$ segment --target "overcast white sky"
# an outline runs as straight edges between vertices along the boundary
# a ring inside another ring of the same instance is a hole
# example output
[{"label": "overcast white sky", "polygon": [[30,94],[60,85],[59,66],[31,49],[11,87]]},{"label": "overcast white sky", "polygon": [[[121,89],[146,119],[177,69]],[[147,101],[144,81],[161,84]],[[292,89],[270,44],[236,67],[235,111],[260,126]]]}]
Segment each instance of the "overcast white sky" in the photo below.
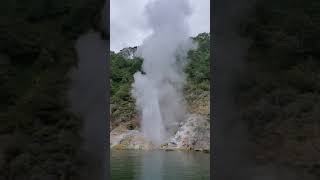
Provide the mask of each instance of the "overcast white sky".
[{"label": "overcast white sky", "polygon": [[[110,3],[110,42],[110,46],[111,50],[117,52],[122,49],[126,47],[138,46],[142,43],[143,39],[147,37],[150,33],[150,29],[147,27],[146,20],[143,14],[144,7],[149,0],[111,0]],[[188,0],[190,1],[193,12],[192,16],[190,17],[189,22],[191,32],[190,36],[194,36],[200,33],[210,31],[210,0]]]}]

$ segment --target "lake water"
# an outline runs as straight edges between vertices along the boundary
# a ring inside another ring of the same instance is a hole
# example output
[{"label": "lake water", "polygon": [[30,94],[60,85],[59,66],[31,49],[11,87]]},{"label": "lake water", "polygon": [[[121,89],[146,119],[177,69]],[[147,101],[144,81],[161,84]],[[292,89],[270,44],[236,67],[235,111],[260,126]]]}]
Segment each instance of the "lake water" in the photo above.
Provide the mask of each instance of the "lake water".
[{"label": "lake water", "polygon": [[210,154],[199,152],[160,151],[119,151],[111,150],[111,174],[112,180],[210,180]]}]

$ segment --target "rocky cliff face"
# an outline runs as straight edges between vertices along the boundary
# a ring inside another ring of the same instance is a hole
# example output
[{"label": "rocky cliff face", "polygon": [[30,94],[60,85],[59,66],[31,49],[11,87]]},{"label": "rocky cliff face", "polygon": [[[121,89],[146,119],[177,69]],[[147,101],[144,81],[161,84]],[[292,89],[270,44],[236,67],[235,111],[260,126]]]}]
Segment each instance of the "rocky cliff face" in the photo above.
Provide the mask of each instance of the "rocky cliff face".
[{"label": "rocky cliff face", "polygon": [[162,148],[171,149],[185,149],[192,150],[209,151],[210,149],[210,123],[208,118],[207,117],[195,114],[189,114],[191,115],[187,115],[187,117],[185,121],[181,122],[177,131],[174,135],[174,136],[169,139],[169,142],[162,146]]},{"label": "rocky cliff face", "polygon": [[131,47],[125,48],[121,50],[120,50],[119,54],[123,56],[125,58],[129,59],[133,59],[136,55],[137,50],[137,46],[135,47]]}]

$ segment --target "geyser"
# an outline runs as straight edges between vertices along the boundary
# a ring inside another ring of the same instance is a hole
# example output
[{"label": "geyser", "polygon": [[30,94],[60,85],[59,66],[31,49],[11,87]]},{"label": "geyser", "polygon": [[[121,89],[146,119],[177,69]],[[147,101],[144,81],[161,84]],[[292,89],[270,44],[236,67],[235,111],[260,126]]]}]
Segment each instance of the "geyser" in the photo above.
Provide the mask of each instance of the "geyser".
[{"label": "geyser", "polygon": [[137,72],[134,76],[134,80],[132,94],[136,101],[137,109],[140,111],[142,120],[141,127],[143,134],[155,144],[160,144],[168,138],[170,129],[174,127],[177,123],[184,118],[185,112],[183,104],[182,91],[185,77],[183,70],[186,63],[186,56],[189,49],[196,48],[189,36],[189,29],[187,21],[191,14],[191,9],[188,0],[155,0],[146,5],[145,13],[147,18],[148,24],[152,30],[152,34],[144,40],[143,44],[138,49],[138,54],[144,59],[142,67],[143,73]]}]

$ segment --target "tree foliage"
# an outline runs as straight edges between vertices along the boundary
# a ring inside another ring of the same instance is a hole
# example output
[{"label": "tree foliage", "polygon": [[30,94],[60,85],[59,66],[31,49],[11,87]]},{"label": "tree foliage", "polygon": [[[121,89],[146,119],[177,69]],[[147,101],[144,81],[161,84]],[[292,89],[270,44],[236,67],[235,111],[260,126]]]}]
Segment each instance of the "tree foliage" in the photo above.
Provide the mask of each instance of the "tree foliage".
[{"label": "tree foliage", "polygon": [[133,76],[136,72],[141,70],[142,62],[142,58],[137,58],[129,59],[125,57],[118,53],[111,53],[111,75],[110,79],[111,83],[111,97],[110,102],[112,106],[111,113],[112,122],[116,124],[124,120],[131,119],[135,114],[135,109],[134,100],[131,95],[131,86],[133,82]]}]

